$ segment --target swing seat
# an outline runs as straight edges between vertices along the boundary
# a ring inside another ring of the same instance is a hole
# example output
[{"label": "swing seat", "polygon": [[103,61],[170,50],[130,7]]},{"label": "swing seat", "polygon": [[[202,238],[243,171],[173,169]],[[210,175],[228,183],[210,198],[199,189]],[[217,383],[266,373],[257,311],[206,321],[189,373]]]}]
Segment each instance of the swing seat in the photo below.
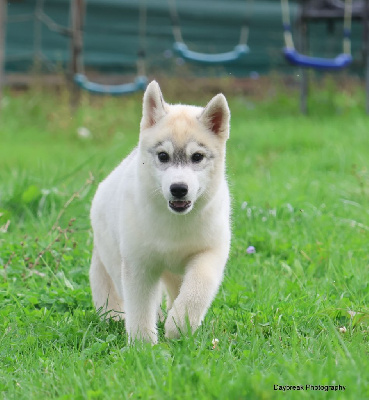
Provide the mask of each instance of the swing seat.
[{"label": "swing seat", "polygon": [[140,91],[144,91],[146,88],[148,80],[146,76],[137,76],[134,82],[125,84],[113,85],[106,85],[93,82],[88,80],[86,76],[82,74],[76,74],[74,77],[74,82],[83,89],[95,94],[123,95],[127,94],[131,94]]},{"label": "swing seat", "polygon": [[250,51],[248,46],[244,44],[239,44],[235,46],[233,51],[221,53],[214,54],[210,54],[197,52],[192,51],[188,49],[187,45],[182,42],[175,42],[173,46],[174,50],[184,59],[189,61],[193,61],[206,64],[219,64],[237,61],[239,59]]},{"label": "swing seat", "polygon": [[331,59],[326,58],[312,57],[300,54],[294,49],[286,47],[283,50],[283,52],[285,57],[291,64],[304,67],[308,67],[316,69],[325,70],[339,70],[344,68],[350,65],[353,60],[351,55],[343,53]]}]

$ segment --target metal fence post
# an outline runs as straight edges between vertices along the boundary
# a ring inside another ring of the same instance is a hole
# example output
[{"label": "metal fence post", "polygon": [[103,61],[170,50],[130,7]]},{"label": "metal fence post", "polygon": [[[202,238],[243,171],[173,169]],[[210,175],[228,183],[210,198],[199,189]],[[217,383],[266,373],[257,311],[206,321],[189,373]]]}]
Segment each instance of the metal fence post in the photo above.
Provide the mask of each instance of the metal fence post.
[{"label": "metal fence post", "polygon": [[70,79],[71,89],[71,105],[73,109],[77,107],[80,99],[80,89],[74,84],[73,80],[76,73],[83,73],[82,51],[83,49],[83,27],[84,21],[85,5],[84,0],[71,0],[70,6],[71,24],[71,32],[70,55],[69,75]]},{"label": "metal fence post", "polygon": [[0,110],[1,108],[1,104],[3,92],[3,87],[5,83],[5,55],[6,35],[6,31],[7,9],[7,0],[0,0]]},{"label": "metal fence post", "polygon": [[365,76],[366,98],[366,113],[369,114],[369,0],[365,0],[364,11],[363,23],[364,25],[364,33],[363,37],[364,43],[364,60],[366,71]]}]

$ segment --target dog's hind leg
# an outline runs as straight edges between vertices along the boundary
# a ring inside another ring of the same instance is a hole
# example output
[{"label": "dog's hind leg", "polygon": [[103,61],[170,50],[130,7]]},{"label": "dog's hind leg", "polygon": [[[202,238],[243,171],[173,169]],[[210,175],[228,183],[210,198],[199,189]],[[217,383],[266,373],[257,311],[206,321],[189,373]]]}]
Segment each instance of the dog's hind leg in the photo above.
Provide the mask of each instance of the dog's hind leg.
[{"label": "dog's hind leg", "polygon": [[124,319],[123,308],[123,301],[117,293],[115,286],[100,258],[96,248],[94,248],[92,256],[90,271],[89,270],[90,283],[92,292],[93,302],[96,308],[101,314],[102,317],[114,318],[115,320]]}]

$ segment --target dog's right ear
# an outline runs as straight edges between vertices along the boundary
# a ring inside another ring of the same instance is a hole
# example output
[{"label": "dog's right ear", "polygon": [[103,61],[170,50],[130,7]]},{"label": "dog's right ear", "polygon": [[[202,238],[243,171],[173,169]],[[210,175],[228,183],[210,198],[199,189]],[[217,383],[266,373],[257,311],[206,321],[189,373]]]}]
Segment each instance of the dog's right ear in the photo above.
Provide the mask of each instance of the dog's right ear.
[{"label": "dog's right ear", "polygon": [[225,96],[222,94],[218,94],[210,100],[199,117],[200,122],[201,122],[212,132],[216,135],[225,139],[229,139],[229,133],[230,111]]},{"label": "dog's right ear", "polygon": [[154,80],[148,85],[143,98],[143,113],[140,126],[141,130],[149,128],[155,125],[166,113],[166,103],[165,103],[158,83]]}]

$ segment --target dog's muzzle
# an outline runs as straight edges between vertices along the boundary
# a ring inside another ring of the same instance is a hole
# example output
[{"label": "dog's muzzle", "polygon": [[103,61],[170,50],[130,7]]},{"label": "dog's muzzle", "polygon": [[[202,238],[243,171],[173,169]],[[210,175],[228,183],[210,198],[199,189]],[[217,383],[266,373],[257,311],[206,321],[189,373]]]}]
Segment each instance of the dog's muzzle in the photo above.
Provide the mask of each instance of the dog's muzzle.
[{"label": "dog's muzzle", "polygon": [[169,207],[174,211],[179,213],[183,212],[188,209],[191,205],[191,201],[185,200],[182,199],[188,194],[188,186],[186,183],[178,182],[180,183],[175,183],[171,184],[170,189],[170,191],[174,199],[170,201],[169,202]]}]

